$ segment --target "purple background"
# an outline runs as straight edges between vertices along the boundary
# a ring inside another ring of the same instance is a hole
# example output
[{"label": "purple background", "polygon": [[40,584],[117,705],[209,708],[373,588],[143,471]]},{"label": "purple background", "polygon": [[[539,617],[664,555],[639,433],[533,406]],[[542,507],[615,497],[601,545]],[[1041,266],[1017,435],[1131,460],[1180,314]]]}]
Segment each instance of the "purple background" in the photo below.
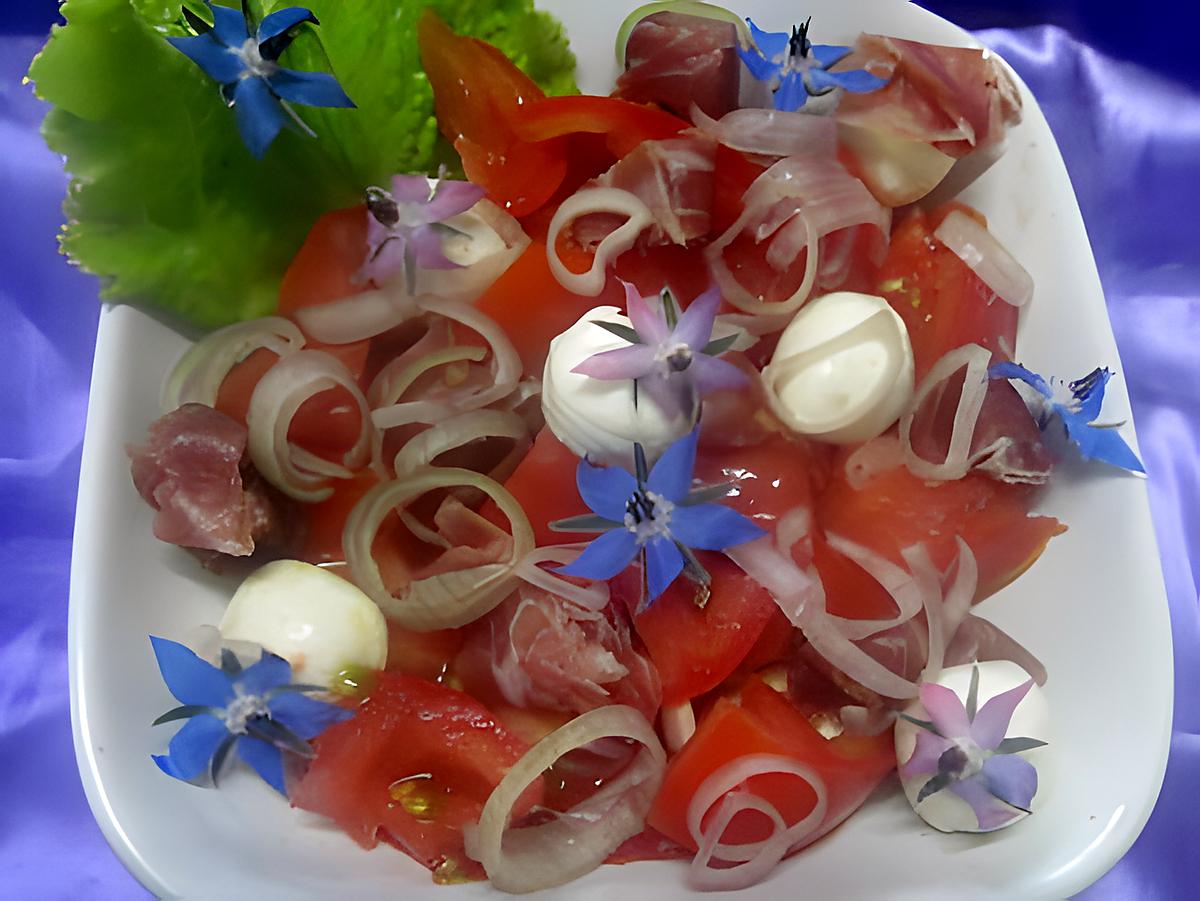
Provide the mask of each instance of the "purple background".
[{"label": "purple background", "polygon": [[[1104,4],[1079,0],[1011,0],[989,3],[934,0],[923,5],[975,31],[1022,75],[1041,104],[1066,158],[1097,258],[1135,412],[1170,602],[1176,655],[1175,733],[1163,793],[1145,831],[1126,857],[1083,897],[1089,900],[1193,898],[1200,879],[1200,859],[1190,839],[1200,785],[1200,650],[1197,644],[1197,584],[1192,559],[1200,559],[1200,368],[1194,360],[1200,341],[1200,77],[1193,48],[1197,22],[1184,20],[1183,3],[1155,4],[1156,17],[1124,8],[1113,18]],[[59,160],[44,148],[36,131],[43,110],[20,81],[54,15],[51,4],[39,1],[4,10],[0,40],[0,360],[0,595],[0,897],[123,899],[146,895],[109,851],[87,807],[75,766],[69,717],[66,656],[66,618],[71,534],[97,310],[95,282],[66,266],[54,245],[65,181]]]}]

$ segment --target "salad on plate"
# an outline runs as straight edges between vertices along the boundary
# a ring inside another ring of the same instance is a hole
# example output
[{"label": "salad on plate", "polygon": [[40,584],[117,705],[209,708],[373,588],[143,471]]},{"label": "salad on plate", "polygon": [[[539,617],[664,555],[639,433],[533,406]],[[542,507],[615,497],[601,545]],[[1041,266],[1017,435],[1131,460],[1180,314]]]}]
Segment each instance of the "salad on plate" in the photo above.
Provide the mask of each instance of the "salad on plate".
[{"label": "salad on plate", "polygon": [[[638,8],[614,33],[619,74],[608,95],[578,94],[562,28],[528,3],[177,3],[153,10],[120,0],[75,0],[30,74],[53,108],[44,131],[74,175],[62,245],[75,262],[104,277],[106,298],[149,307],[198,336],[162,384],[162,415],[128,452],[133,485],[153,510],[153,534],[237,582],[221,621],[148,639],[174,708],[164,710],[146,766],[209,787],[231,766],[250,767],[293,806],[322,815],[365,849],[391,844],[447,884],[482,879],[509,893],[560,886],[607,863],[679,858],[694,889],[745,888],[844,822],[895,772],[916,814],[940,831],[993,832],[1037,813],[1039,767],[1056,751],[1042,663],[975,607],[1033,566],[1065,525],[1038,504],[1064,458],[1141,473],[1140,461],[1101,410],[1110,371],[1036,373],[1022,365],[1016,327],[1036,285],[979,212],[953,198],[998,158],[1021,115],[1020,91],[994,55],[863,32],[840,46],[808,17],[779,32],[699,0],[667,0]],[[81,57],[112,77],[98,88],[71,77]]]}]

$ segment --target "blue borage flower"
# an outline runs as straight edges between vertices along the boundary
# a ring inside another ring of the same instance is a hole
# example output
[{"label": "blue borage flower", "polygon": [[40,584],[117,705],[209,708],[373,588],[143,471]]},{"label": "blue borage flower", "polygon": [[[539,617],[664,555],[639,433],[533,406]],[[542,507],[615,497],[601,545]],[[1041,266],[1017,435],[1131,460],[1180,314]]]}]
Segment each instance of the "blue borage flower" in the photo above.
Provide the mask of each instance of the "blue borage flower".
[{"label": "blue borage flower", "polygon": [[578,492],[593,514],[565,519],[549,524],[555,531],[600,532],[577,559],[557,572],[597,580],[609,579],[628,567],[640,555],[643,565],[643,594],[641,609],[653,603],[682,572],[703,586],[711,580],[692,550],[722,550],[760,538],[766,533],[745,516],[712,501],[728,495],[732,486],[722,485],[692,489],[692,478],[699,432],[696,428],[666,449],[649,473],[642,445],[634,444],[636,476],[618,467],[600,468],[582,459],[577,469]]},{"label": "blue borage flower", "polygon": [[1101,410],[1106,386],[1112,374],[1108,369],[1096,369],[1079,379],[1068,382],[1055,378],[1047,379],[1016,363],[1004,362],[990,366],[989,377],[1021,381],[1035,390],[1042,400],[1042,409],[1034,412],[1043,431],[1057,419],[1065,429],[1067,439],[1077,447],[1084,460],[1096,460],[1134,472],[1145,473],[1143,464],[1114,427],[1093,425]]},{"label": "blue borage flower", "polygon": [[804,106],[809,96],[821,96],[838,88],[855,93],[867,93],[883,87],[887,81],[865,70],[832,72],[827,70],[851,53],[851,47],[832,45],[814,45],[807,39],[811,17],[801,25],[793,27],[791,32],[769,33],[758,28],[748,17],[754,48],[737,47],[738,53],[755,79],[771,84],[774,94],[774,107],[782,111],[794,111]]},{"label": "blue borage flower", "polygon": [[188,14],[188,21],[200,34],[194,37],[167,37],[168,42],[198,65],[209,77],[219,83],[226,102],[235,108],[237,125],[244,142],[255,156],[261,158],[288,120],[311,136],[312,131],[289,106],[288,102],[317,107],[354,107],[353,103],[332,75],[326,73],[297,71],[280,67],[277,61],[295,37],[294,29],[304,23],[319,24],[315,15],[304,7],[290,7],[268,14],[251,37],[253,26],[247,6],[243,3],[242,12],[205,1],[214,19],[212,27],[196,16]]},{"label": "blue borage flower", "polygon": [[1027,813],[1038,786],[1037,770],[1029,761],[1015,755],[1020,752],[1043,746],[1047,742],[1027,737],[1006,737],[1015,709],[1033,686],[1033,679],[994,697],[977,710],[979,668],[973,667],[965,706],[953,690],[934,683],[923,683],[919,690],[921,702],[930,718],[927,722],[902,713],[901,717],[921,728],[911,758],[899,768],[904,780],[923,775],[931,775],[917,794],[917,803],[940,791],[949,790],[971,805],[980,829],[987,831],[1005,825],[1021,813]]},{"label": "blue borage flower", "polygon": [[351,717],[353,712],[305,696],[306,692],[325,691],[322,686],[290,684],[291,666],[286,660],[264,651],[259,661],[244,669],[233,652],[223,649],[221,668],[211,665],[182,644],[152,635],[151,641],[162,677],[171,693],[182,705],[160,716],[153,725],[184,719],[188,722],[172,737],[167,754],[152,757],[163,773],[188,782],[210,770],[214,783],[230,751],[236,746],[239,756],[275,789],[286,796],[282,750],[307,758],[314,755],[308,742],[331,725]]}]

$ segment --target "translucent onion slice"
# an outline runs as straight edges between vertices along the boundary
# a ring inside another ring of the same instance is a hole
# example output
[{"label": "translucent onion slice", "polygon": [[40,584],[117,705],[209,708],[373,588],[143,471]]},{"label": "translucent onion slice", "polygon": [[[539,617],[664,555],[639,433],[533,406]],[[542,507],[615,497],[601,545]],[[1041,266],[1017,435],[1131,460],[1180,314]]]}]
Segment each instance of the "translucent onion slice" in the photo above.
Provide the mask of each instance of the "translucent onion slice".
[{"label": "translucent onion slice", "polygon": [[[465,831],[467,853],[482,864],[494,887],[505,892],[524,893],[563,885],[597,868],[621,843],[643,830],[645,818],[662,782],[667,757],[652,726],[641,713],[625,705],[611,705],[584,713],[543,738],[512,767],[485,803],[477,829]],[[508,828],[512,809],[518,798],[542,773],[567,753],[607,738],[631,739],[642,745],[626,769],[585,802],[541,825],[515,829]]]},{"label": "translucent onion slice", "polygon": [[[423,296],[417,300],[418,309],[462,324],[483,338],[488,345],[487,349],[474,345],[455,345],[422,357],[408,364],[399,373],[387,366],[376,378],[368,392],[373,408],[372,417],[379,428],[384,429],[415,422],[434,423],[451,415],[481,408],[505,397],[516,388],[521,374],[522,364],[513,344],[495,321],[469,304]],[[459,388],[447,387],[418,400],[401,403],[401,399],[420,375],[437,366],[457,362],[482,360],[489,348],[491,353],[490,376],[484,381],[464,379]]]},{"label": "translucent onion slice", "polygon": [[398,478],[410,474],[427,465],[432,465],[432,461],[445,452],[485,438],[510,438],[518,442],[529,437],[528,429],[523,419],[515,413],[501,410],[475,410],[453,416],[420,433],[407,441],[395,457],[394,470]]},{"label": "translucent onion slice", "polygon": [[811,155],[831,157],[836,156],[838,128],[834,118],[780,110],[747,108],[733,110],[718,120],[711,118],[693,104],[691,110],[692,120],[698,128],[729,148],[743,152],[780,157]]},{"label": "translucent onion slice", "polygon": [[842,634],[839,629],[826,612],[823,601],[819,606],[807,609],[799,626],[815,651],[841,672],[864,687],[882,696],[897,699],[908,699],[916,696],[918,692],[917,684],[898,675],[876,660]]},{"label": "translucent onion slice", "polygon": [[300,309],[294,313],[305,333],[317,341],[328,344],[346,344],[376,336],[414,317],[419,312],[415,304],[400,285],[368,290],[333,302]]},{"label": "translucent onion slice", "polygon": [[210,333],[188,349],[176,364],[165,381],[160,396],[160,407],[165,412],[171,412],[183,404],[193,402],[215,407],[220,386],[231,369],[257,349],[264,348],[284,357],[300,349],[305,343],[304,335],[296,324],[282,317],[271,316],[230,325]]},{"label": "translucent onion slice", "polygon": [[[724,234],[711,243],[705,250],[713,276],[722,290],[722,296],[731,304],[747,313],[771,316],[774,324],[781,328],[785,326],[790,315],[794,313],[809,299],[819,267],[819,235],[815,229],[808,226],[804,227],[806,257],[804,274],[800,286],[789,297],[777,302],[767,302],[761,298],[753,296],[741,283],[725,261],[723,252],[737,237],[742,230],[738,226],[746,216],[747,207],[737,222]],[[796,217],[801,220],[804,213],[797,213]]]},{"label": "translucent onion slice", "polygon": [[838,124],[838,137],[859,163],[858,169],[864,182],[873,194],[882,204],[894,208],[915,202],[928,194],[940,184],[957,161],[926,141],[906,138],[864,125],[855,125],[843,122]]},{"label": "translucent onion slice", "polygon": [[955,578],[945,595],[942,607],[945,637],[947,644],[952,642],[959,628],[969,615],[978,587],[978,566],[976,558],[968,544],[960,537],[955,536],[958,549]]},{"label": "translucent onion slice", "polygon": [[931,585],[927,579],[921,580],[883,556],[863,546],[832,533],[826,533],[826,540],[831,548],[854,562],[884,588],[896,603],[898,611],[894,618],[875,620],[856,620],[830,615],[830,619],[848,640],[861,640],[905,623],[921,612],[927,602],[926,598],[932,593],[940,600],[940,589],[936,582]]},{"label": "translucent onion slice", "polygon": [[[547,240],[547,256],[550,269],[562,286],[579,295],[593,297],[601,293],[606,285],[609,264],[633,246],[641,232],[655,223],[654,216],[645,203],[632,193],[612,187],[593,187],[581,189],[562,203],[551,220]],[[594,213],[606,213],[627,217],[625,222],[604,238],[596,248],[591,265],[587,271],[580,273],[571,272],[558,255],[557,242],[562,232],[578,218]]]},{"label": "translucent onion slice", "polygon": [[[991,358],[991,352],[976,344],[967,344],[949,351],[935,363],[916,390],[908,410],[899,420],[899,436],[906,466],[916,476],[930,480],[947,481],[962,478],[974,464],[991,455],[998,449],[995,444],[974,453],[970,452],[979,415],[988,387],[987,367]],[[936,463],[920,457],[912,448],[911,431],[915,416],[930,394],[965,366],[964,382],[955,414],[951,436],[945,459]]]},{"label": "translucent onion slice", "polygon": [[[283,357],[265,373],[254,388],[247,411],[248,451],[257,470],[269,482],[290,497],[310,503],[322,501],[332,493],[330,478],[351,478],[354,470],[366,464],[370,456],[372,434],[371,417],[366,401],[353,376],[341,361],[322,351],[299,350]],[[318,393],[339,386],[349,393],[360,414],[360,433],[355,443],[343,456],[340,464],[325,460],[290,443],[288,433],[292,420],[303,403]]]},{"label": "translucent onion slice", "polygon": [[928,638],[926,663],[920,674],[920,682],[931,682],[937,679],[943,667],[945,656],[946,644],[941,577],[931,560],[925,545],[919,544],[903,549],[901,553],[909,567],[917,584],[921,586]]},{"label": "translucent onion slice", "polygon": [[[384,614],[405,628],[416,631],[430,631],[463,626],[491,611],[510,593],[516,583],[515,566],[534,546],[533,532],[522,507],[502,485],[482,475],[463,468],[428,468],[400,479],[375,486],[364,495],[348,516],[343,534],[343,545],[354,582],[378,604]],[[371,548],[383,520],[394,510],[402,511],[410,502],[432,490],[464,486],[482,491],[494,501],[509,522],[513,541],[512,553],[508,561],[485,564],[415,580],[406,585],[399,596],[394,596],[385,585]]]},{"label": "translucent onion slice", "polygon": [[946,217],[934,232],[934,236],[958,256],[998,297],[1014,306],[1023,306],[1033,297],[1034,285],[1032,277],[988,229],[970,216],[956,209]]},{"label": "translucent onion slice", "polygon": [[[756,883],[790,850],[812,838],[824,821],[828,808],[828,793],[823,779],[810,767],[798,761],[778,755],[754,754],[736,758],[714,771],[699,787],[689,803],[687,814],[687,828],[700,849],[690,868],[689,879],[695,888],[737,889]],[[804,779],[816,794],[814,808],[797,823],[788,826],[773,805],[748,791],[737,789],[753,777],[767,774],[788,774]],[[725,844],[719,840],[737,812],[748,809],[757,810],[771,820],[774,828],[771,836],[761,841],[742,844]],[[708,866],[713,859],[742,865],[734,868],[714,869]],[[718,801],[722,801],[706,831],[703,827],[704,818]]]},{"label": "translucent onion slice", "polygon": [[904,464],[904,454],[898,437],[890,434],[884,434],[864,443],[849,455],[845,461],[844,468],[848,484],[857,491],[863,488],[875,475],[892,470]]},{"label": "translucent onion slice", "polygon": [[799,627],[805,620],[807,610],[814,605],[824,608],[824,593],[819,579],[811,569],[807,571],[796,564],[787,551],[781,551],[768,535],[753,541],[727,548],[724,553],[749,576],[767,590],[793,626]]},{"label": "translucent onion slice", "polygon": [[686,700],[678,704],[662,706],[661,715],[661,722],[663,735],[667,748],[671,753],[675,753],[682,749],[696,731],[696,721],[695,714],[691,701]]},{"label": "translucent onion slice", "polygon": [[596,581],[587,586],[581,586],[542,568],[542,564],[566,565],[576,560],[585,545],[574,545],[564,545],[535,548],[523,557],[517,565],[515,573],[523,581],[570,602],[586,610],[596,612],[602,611],[609,603],[610,595],[608,582]]}]

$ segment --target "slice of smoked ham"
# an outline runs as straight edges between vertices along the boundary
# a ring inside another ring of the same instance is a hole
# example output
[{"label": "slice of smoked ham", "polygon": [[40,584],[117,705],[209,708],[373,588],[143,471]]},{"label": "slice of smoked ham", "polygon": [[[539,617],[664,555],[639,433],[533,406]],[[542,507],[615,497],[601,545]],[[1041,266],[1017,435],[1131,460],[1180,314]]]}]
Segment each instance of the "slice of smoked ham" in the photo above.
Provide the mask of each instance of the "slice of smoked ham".
[{"label": "slice of smoked ham", "polygon": [[[654,224],[639,239],[639,243],[654,245],[671,243],[681,245],[707,234],[710,227],[713,198],[716,141],[700,133],[681,137],[644,142],[591,183],[590,187],[611,187],[633,194],[649,208]],[[586,249],[593,249],[628,218],[614,213],[597,212],[580,216],[570,228],[575,241]]]},{"label": "slice of smoked ham", "polygon": [[625,48],[626,70],[617,80],[615,95],[633,101],[657,104],[687,119],[693,103],[711,117],[717,118],[738,107],[741,62],[736,53],[737,29],[731,22],[673,12],[659,12],[642,19],[632,30]]},{"label": "slice of smoked ham", "polygon": [[254,552],[256,543],[279,529],[279,518],[272,498],[253,469],[243,470],[247,428],[223,413],[201,404],[186,404],[152,423],[145,444],[128,446],[133,482],[140,495],[157,510],[152,531],[158,539],[181,546],[235,556],[248,556]]},{"label": "slice of smoked ham", "polygon": [[951,157],[959,158],[976,149],[998,143],[1004,137],[1005,129],[1021,120],[1021,99],[1016,85],[996,57],[985,50],[941,46],[864,33],[858,37],[853,53],[837,66],[839,70],[865,68],[890,82],[882,89],[868,93],[843,95],[837,111],[838,122],[876,129],[898,137],[927,142]]}]

